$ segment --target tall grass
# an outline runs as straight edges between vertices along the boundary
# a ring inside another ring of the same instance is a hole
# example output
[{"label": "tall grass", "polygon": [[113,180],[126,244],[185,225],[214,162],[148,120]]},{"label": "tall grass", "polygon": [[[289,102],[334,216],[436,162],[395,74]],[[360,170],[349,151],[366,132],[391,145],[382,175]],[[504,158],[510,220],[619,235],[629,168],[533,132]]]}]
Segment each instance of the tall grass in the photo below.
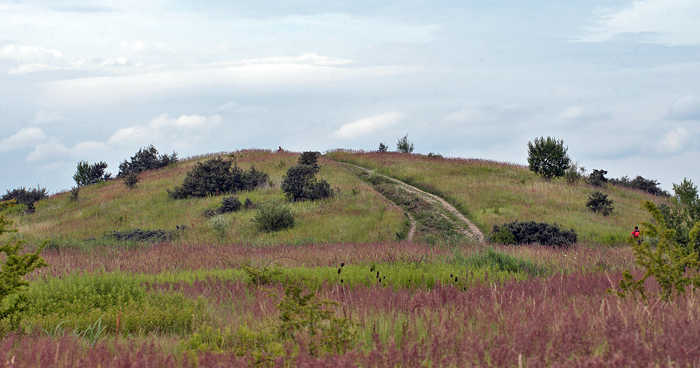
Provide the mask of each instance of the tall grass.
[{"label": "tall grass", "polygon": [[[326,158],[354,164],[383,173],[445,198],[476,223],[484,233],[489,234],[493,226],[517,220],[556,223],[565,228],[575,228],[580,240],[601,244],[618,245],[624,243],[624,239],[635,225],[648,220],[648,215],[641,206],[643,200],[663,202],[667,199],[636,191],[612,186],[603,189],[590,187],[582,183],[568,186],[563,179],[546,181],[538,177],[524,166],[478,159],[440,158],[387,152],[383,153],[371,152],[332,151],[325,154]],[[586,204],[589,195],[596,190],[601,190],[613,200],[615,209],[611,216],[602,216],[587,209]]]}]

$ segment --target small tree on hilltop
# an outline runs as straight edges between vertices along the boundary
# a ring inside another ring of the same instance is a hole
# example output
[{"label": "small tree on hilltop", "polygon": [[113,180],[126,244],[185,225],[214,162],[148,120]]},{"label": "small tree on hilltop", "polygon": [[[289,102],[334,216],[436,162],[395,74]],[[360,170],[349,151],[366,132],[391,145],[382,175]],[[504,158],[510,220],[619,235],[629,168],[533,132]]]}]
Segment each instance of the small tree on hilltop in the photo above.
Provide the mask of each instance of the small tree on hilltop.
[{"label": "small tree on hilltop", "polygon": [[378,149],[378,152],[382,153],[387,151],[388,149],[388,148],[385,144],[380,142]]},{"label": "small tree on hilltop", "polygon": [[105,172],[108,165],[102,161],[94,164],[90,164],[86,161],[80,161],[77,165],[77,170],[73,177],[77,185],[80,187],[101,182],[106,181],[111,179],[111,174]]},{"label": "small tree on hilltop", "polygon": [[567,154],[567,149],[564,145],[562,140],[557,141],[556,139],[549,137],[545,138],[541,137],[535,139],[534,142],[528,142],[528,161],[530,170],[538,174],[547,180],[552,178],[564,176],[567,169],[571,161]]},{"label": "small tree on hilltop", "polygon": [[406,135],[398,140],[397,145],[397,150],[398,152],[407,153],[411,153],[414,151],[414,147],[413,143],[408,140],[408,134],[406,134]]},{"label": "small tree on hilltop", "polygon": [[174,151],[172,155],[163,154],[159,155],[157,149],[152,144],[147,147],[142,148],[133,156],[132,156],[130,161],[126,160],[119,165],[119,172],[117,176],[119,178],[125,177],[128,173],[135,173],[137,174],[143,171],[154,170],[164,167],[172,163],[178,162],[177,154]]}]

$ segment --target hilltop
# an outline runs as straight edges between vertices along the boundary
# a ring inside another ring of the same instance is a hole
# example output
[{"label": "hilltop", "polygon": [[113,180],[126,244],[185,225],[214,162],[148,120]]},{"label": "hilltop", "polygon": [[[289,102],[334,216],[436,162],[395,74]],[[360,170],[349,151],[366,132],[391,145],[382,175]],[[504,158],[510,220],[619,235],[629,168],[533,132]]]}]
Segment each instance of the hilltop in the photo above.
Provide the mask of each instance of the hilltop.
[{"label": "hilltop", "polygon": [[[451,204],[472,221],[488,236],[493,226],[517,220],[555,223],[566,229],[573,229],[579,234],[579,242],[597,244],[618,245],[622,243],[632,227],[649,218],[641,206],[641,201],[650,200],[660,203],[667,200],[643,192],[610,185],[604,188],[592,187],[582,182],[569,184],[560,179],[546,182],[523,166],[484,160],[434,157],[413,154],[340,151],[330,151],[319,158],[320,170],[318,177],[329,182],[335,194],[331,199],[291,204],[297,220],[295,228],[279,232],[263,233],[254,230],[250,222],[256,210],[244,210],[226,215],[226,228],[223,235],[214,233],[204,213],[220,205],[223,195],[175,200],[169,197],[167,191],[182,183],[187,172],[199,162],[216,157],[234,161],[237,166],[245,170],[253,167],[269,174],[268,183],[259,189],[234,194],[243,202],[247,198],[255,204],[270,202],[288,203],[280,187],[287,169],[296,164],[298,153],[261,150],[243,150],[234,152],[213,154],[183,160],[158,170],[142,172],[137,186],[129,190],[122,180],[112,180],[82,187],[77,201],[72,201],[67,193],[59,193],[36,203],[36,212],[30,215],[8,212],[23,238],[33,241],[49,240],[54,246],[83,245],[96,241],[110,242],[102,237],[107,233],[134,229],[179,231],[176,241],[191,243],[246,244],[261,245],[328,243],[363,243],[395,241],[405,238],[410,224],[403,209],[383,196],[341,163],[350,163],[401,181],[438,196]],[[609,216],[591,212],[585,206],[588,195],[597,190],[604,192],[614,203],[614,212]]]}]

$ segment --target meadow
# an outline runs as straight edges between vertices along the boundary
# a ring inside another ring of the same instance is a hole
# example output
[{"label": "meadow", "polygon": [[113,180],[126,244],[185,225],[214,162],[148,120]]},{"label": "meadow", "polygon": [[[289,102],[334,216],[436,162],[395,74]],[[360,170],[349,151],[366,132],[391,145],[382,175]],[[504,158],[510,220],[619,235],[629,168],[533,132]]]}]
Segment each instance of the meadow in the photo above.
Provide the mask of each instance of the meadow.
[{"label": "meadow", "polygon": [[[699,366],[700,294],[692,290],[670,302],[617,297],[614,293],[625,269],[641,275],[632,251],[624,242],[630,226],[650,219],[638,203],[649,197],[642,193],[614,188],[603,189],[616,201],[615,215],[608,217],[583,212],[581,202],[592,189],[581,183],[543,182],[519,166],[482,161],[429,158],[417,155],[335,152],[322,157],[319,176],[329,181],[337,195],[321,201],[291,203],[298,221],[294,228],[275,233],[257,233],[249,226],[254,209],[227,214],[228,227],[224,237],[212,230],[202,212],[219,204],[222,196],[180,200],[168,199],[166,190],[181,181],[187,171],[206,157],[194,158],[142,176],[135,190],[116,180],[82,188],[78,202],[71,202],[65,192],[37,203],[34,215],[5,211],[29,250],[47,241],[42,256],[50,266],[28,274],[27,308],[19,330],[7,331],[0,342],[0,367],[221,367],[254,366],[373,367],[418,366],[561,367]],[[407,224],[403,210],[333,160],[351,162],[405,181],[445,197],[477,223],[487,235],[490,226],[515,219],[558,222],[581,233],[579,243],[563,249],[537,245],[511,246],[472,242],[400,240]],[[217,155],[234,158],[242,169],[252,166],[270,173],[270,183],[263,188],[237,194],[254,202],[286,201],[279,185],[286,169],[295,163],[297,154],[252,150]],[[184,233],[172,241],[121,242],[103,237],[108,232],[133,228],[171,229],[185,224]],[[659,288],[653,280],[647,280],[650,296]],[[593,235],[597,224],[602,235]]]}]

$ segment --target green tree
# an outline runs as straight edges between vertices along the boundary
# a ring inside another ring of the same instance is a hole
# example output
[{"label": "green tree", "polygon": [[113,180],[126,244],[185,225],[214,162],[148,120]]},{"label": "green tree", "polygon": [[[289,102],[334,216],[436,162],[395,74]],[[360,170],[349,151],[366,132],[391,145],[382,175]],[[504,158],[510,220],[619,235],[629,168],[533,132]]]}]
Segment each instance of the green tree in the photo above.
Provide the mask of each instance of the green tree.
[{"label": "green tree", "polygon": [[700,287],[700,260],[694,247],[700,232],[700,222],[696,222],[689,232],[688,242],[677,242],[675,230],[668,227],[661,211],[651,201],[646,201],[644,206],[651,215],[655,223],[643,222],[643,233],[646,237],[658,239],[655,247],[648,241],[635,241],[631,236],[628,241],[634,249],[636,263],[644,268],[645,272],[641,279],[636,279],[628,270],[624,271],[623,278],[619,283],[621,291],[617,292],[618,295],[624,297],[629,295],[634,297],[638,295],[643,299],[647,298],[645,286],[645,282],[649,277],[653,277],[659,285],[661,290],[660,298],[665,301],[671,301],[675,296],[684,294],[688,285],[695,289]]},{"label": "green tree", "polygon": [[[34,252],[21,254],[23,243],[21,240],[12,239],[0,246],[0,253],[4,253],[3,262],[0,269],[0,338],[6,332],[17,327],[27,306],[27,300],[24,292],[28,286],[28,282],[22,279],[24,276],[36,269],[47,266],[47,262],[38,254],[42,251],[43,246],[37,248]],[[0,215],[0,238],[4,233],[16,232],[16,230],[6,228],[12,223]],[[13,203],[9,201],[0,202],[0,210]]]},{"label": "green tree", "polygon": [[550,137],[545,138],[535,138],[534,142],[528,142],[528,161],[530,170],[538,174],[548,180],[552,178],[564,176],[571,160],[567,154],[568,148],[564,147],[563,140],[558,140]]},{"label": "green tree", "polygon": [[414,151],[414,147],[413,143],[408,140],[408,134],[406,134],[406,135],[398,140],[397,145],[397,150],[398,152],[407,153],[411,153]]},{"label": "green tree", "polygon": [[385,144],[380,142],[378,149],[378,152],[385,152],[389,149],[388,148]]},{"label": "green tree", "polygon": [[105,172],[108,165],[104,162],[101,162],[90,164],[86,161],[80,161],[77,165],[77,170],[73,177],[77,185],[81,187],[92,184],[95,184],[102,181],[106,181],[111,179],[111,174]]}]

